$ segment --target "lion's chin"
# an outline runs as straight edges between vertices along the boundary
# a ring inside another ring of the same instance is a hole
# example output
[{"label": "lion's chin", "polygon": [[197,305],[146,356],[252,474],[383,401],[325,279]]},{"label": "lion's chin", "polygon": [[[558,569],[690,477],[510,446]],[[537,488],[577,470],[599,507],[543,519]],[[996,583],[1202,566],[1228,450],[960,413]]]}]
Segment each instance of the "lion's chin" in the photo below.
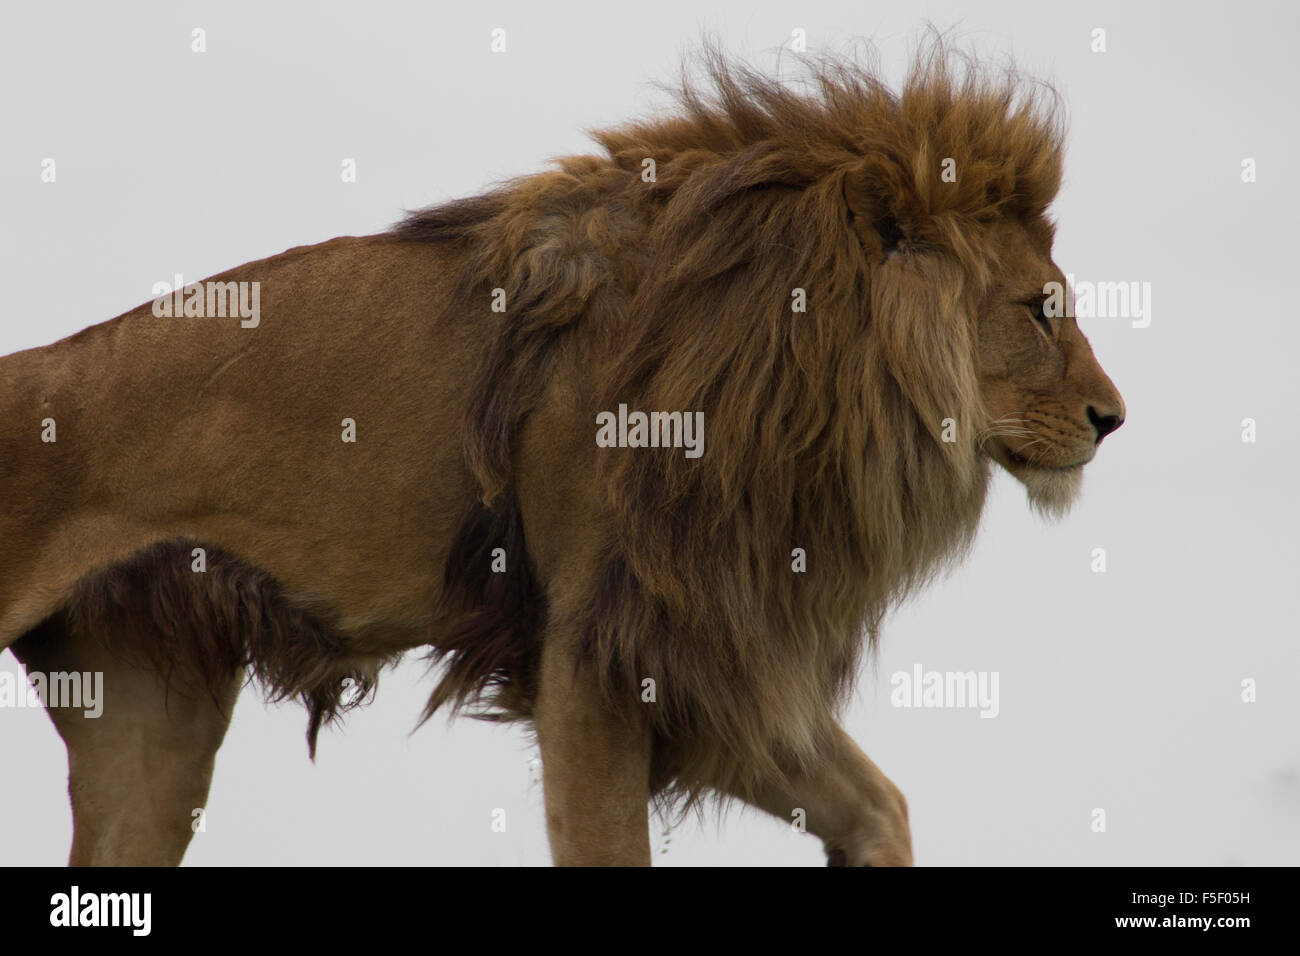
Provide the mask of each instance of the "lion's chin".
[{"label": "lion's chin", "polygon": [[1029,501],[1034,510],[1049,520],[1060,520],[1068,511],[1077,498],[1082,485],[1083,465],[1062,468],[1046,468],[1022,466],[1011,472],[1026,488]]}]

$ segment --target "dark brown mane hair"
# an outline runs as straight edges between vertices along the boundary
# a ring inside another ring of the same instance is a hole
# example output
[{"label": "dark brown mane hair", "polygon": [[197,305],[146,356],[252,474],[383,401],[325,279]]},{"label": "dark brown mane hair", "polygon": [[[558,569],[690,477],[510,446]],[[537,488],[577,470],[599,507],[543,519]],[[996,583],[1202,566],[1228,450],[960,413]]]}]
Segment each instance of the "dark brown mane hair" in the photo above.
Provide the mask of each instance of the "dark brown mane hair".
[{"label": "dark brown mane hair", "polygon": [[[537,624],[546,616],[534,587],[523,583],[513,599],[528,628],[492,615],[485,547],[521,533],[512,511],[512,455],[521,421],[538,402],[558,353],[580,348],[601,407],[703,411],[707,435],[702,458],[603,448],[601,497],[616,519],[606,533],[603,580],[591,582],[583,652],[600,663],[611,699],[632,700],[646,677],[657,681],[655,789],[663,795],[717,786],[741,795],[759,778],[805,765],[852,682],[862,645],[896,601],[965,548],[978,521],[989,473],[976,439],[987,418],[977,389],[973,318],[990,280],[989,228],[1004,219],[1041,223],[1060,183],[1062,131],[1050,89],[954,56],[937,40],[919,54],[900,93],[855,61],[809,58],[805,85],[779,82],[705,51],[706,89],[686,81],[674,114],[595,133],[605,154],[562,158],[557,169],[517,179],[487,194],[413,213],[393,231],[402,240],[463,243],[468,258],[444,320],[483,322],[488,342],[465,426],[466,455],[484,495],[449,560],[447,576],[476,641],[452,640],[438,650],[454,659],[432,703],[494,701],[510,717],[529,716]],[[505,290],[506,312],[487,312],[493,288]],[[806,554],[807,572],[791,570],[795,548]],[[796,289],[806,295],[806,312],[791,309]],[[955,422],[956,441],[942,440],[946,420]]]}]

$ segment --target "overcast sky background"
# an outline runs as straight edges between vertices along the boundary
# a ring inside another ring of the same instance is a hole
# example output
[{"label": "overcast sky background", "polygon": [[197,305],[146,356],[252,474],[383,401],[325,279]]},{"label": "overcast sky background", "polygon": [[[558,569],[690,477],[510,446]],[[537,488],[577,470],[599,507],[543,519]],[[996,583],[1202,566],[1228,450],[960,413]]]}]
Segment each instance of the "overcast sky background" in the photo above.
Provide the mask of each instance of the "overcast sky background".
[{"label": "overcast sky background", "polygon": [[[478,191],[499,178],[542,169],[548,157],[592,149],[582,131],[647,113],[665,100],[655,89],[706,31],[765,68],[798,26],[814,49],[850,50],[855,38],[874,37],[893,80],[925,21],[952,27],[963,45],[1004,56],[1060,86],[1071,117],[1065,186],[1057,202],[1056,261],[1079,279],[1151,282],[1151,326],[1102,318],[1079,322],[1127,402],[1129,419],[1086,472],[1084,499],[1062,524],[1043,524],[1009,476],[998,476],[976,547],[965,565],[888,620],[877,666],[865,668],[845,725],[909,799],[917,864],[1300,864],[1300,758],[1297,627],[1297,360],[1300,332],[1294,313],[1300,141],[1297,119],[1299,7],[1289,3],[1178,4],[904,3],[666,0],[652,4],[155,2],[120,5],[6,2],[0,9],[0,255],[0,354],[48,343],[147,301],[153,284],[181,272],[189,282],[296,245],[383,230],[406,209]],[[217,767],[205,832],[193,840],[186,864],[548,864],[536,752],[522,730],[440,718],[409,734],[433,682],[415,656],[382,679],[377,701],[322,737],[315,767],[306,758],[304,711],[243,694]],[[0,864],[63,864],[71,841],[64,748],[43,711],[0,709]],[[819,841],[750,810],[653,832],[656,864],[824,864]],[[891,708],[889,676],[920,663],[927,670],[998,671],[1001,714]],[[490,30],[506,29],[508,53],[490,53]],[[57,184],[39,181],[43,158],[57,160]],[[344,157],[357,159],[357,183],[339,181]],[[206,29],[207,53],[191,53],[192,28]],[[1258,182],[1240,181],[1244,157],[1257,160]],[[1244,678],[1258,680],[1258,702],[1241,702]],[[1090,52],[1093,28],[1106,29],[1107,52]],[[1243,418],[1257,420],[1258,442],[1242,443]],[[493,809],[507,810],[507,832],[491,832]],[[1091,832],[1092,809],[1106,810],[1107,832]],[[1090,570],[1096,547],[1106,548],[1107,572]],[[7,651],[0,668],[22,673]]]}]

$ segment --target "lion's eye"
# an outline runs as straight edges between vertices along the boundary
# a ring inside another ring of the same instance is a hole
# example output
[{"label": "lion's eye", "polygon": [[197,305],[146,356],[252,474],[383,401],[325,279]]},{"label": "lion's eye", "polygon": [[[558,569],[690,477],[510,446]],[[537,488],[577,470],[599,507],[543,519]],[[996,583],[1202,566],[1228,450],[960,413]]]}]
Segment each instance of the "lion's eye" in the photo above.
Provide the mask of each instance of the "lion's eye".
[{"label": "lion's eye", "polygon": [[1051,324],[1049,319],[1045,313],[1045,300],[1040,300],[1024,303],[1034,321],[1047,331],[1051,332]]}]

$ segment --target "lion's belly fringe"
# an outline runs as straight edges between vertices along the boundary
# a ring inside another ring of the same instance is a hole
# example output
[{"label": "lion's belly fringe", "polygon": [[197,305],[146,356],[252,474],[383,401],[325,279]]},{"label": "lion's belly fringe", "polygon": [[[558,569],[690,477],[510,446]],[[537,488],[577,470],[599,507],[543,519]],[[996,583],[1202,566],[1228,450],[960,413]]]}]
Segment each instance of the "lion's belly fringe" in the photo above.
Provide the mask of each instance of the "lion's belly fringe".
[{"label": "lion's belly fringe", "polygon": [[[65,628],[74,639],[99,641],[124,658],[152,668],[169,678],[178,671],[203,683],[214,695],[245,668],[270,700],[299,699],[309,711],[308,744],[313,758],[320,727],[372,696],[379,669],[396,658],[392,655],[359,655],[349,650],[346,638],[321,614],[297,606],[270,575],[217,548],[189,540],[173,540],[152,545],[127,560],[82,578],[62,615]],[[195,547],[205,547],[206,571],[191,569]]]}]

